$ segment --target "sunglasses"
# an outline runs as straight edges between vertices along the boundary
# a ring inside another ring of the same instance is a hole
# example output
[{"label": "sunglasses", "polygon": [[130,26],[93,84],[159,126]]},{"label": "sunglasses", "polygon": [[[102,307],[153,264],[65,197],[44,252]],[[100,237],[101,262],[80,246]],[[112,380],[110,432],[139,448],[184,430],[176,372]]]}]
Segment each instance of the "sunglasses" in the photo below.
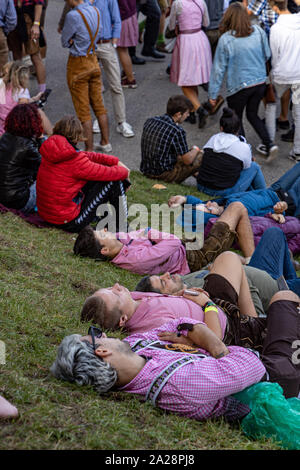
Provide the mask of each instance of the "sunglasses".
[{"label": "sunglasses", "polygon": [[89,334],[92,338],[92,342],[94,351],[96,351],[96,347],[95,338],[101,338],[103,333],[101,329],[97,327],[91,326],[90,325],[88,332],[88,336]]}]

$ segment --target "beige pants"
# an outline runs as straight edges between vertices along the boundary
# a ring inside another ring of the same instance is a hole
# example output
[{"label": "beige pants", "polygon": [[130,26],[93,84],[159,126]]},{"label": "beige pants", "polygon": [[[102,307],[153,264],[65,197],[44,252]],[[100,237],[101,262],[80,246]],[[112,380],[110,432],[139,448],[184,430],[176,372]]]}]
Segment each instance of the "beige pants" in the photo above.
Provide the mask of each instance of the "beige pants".
[{"label": "beige pants", "polygon": [[125,100],[121,84],[120,73],[120,68],[118,59],[116,51],[113,46],[111,42],[107,43],[97,44],[97,52],[96,50],[97,57],[101,62],[107,79],[109,84],[111,94],[114,113],[115,119],[118,125],[119,124],[126,121]]}]

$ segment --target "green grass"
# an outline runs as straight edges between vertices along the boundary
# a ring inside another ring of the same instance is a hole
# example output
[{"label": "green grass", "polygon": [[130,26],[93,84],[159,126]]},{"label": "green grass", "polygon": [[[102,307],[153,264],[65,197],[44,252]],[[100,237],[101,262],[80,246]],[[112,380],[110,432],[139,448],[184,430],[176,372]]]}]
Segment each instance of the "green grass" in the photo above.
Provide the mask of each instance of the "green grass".
[{"label": "green grass", "polygon": [[[223,421],[201,423],[166,413],[147,404],[141,404],[135,397],[116,392],[100,397],[91,389],[57,381],[49,373],[49,368],[56,355],[57,346],[65,336],[74,333],[86,333],[88,325],[80,323],[79,314],[85,298],[97,288],[111,285],[117,281],[132,290],[140,276],[119,269],[107,263],[97,263],[92,260],[76,258],[72,253],[75,236],[55,229],[39,229],[10,214],[0,214],[0,286],[1,294],[0,339],[6,343],[6,365],[0,365],[0,393],[18,407],[21,416],[15,421],[0,423],[0,449],[178,449],[278,449],[271,440],[251,441],[240,431],[239,426],[231,427]],[[132,173],[133,184],[128,194],[128,203],[140,202],[149,207],[151,202],[160,204],[167,201],[168,197],[175,194],[197,194],[195,188],[167,184],[167,189],[159,191],[151,188],[155,181],[147,180],[137,173]]]}]

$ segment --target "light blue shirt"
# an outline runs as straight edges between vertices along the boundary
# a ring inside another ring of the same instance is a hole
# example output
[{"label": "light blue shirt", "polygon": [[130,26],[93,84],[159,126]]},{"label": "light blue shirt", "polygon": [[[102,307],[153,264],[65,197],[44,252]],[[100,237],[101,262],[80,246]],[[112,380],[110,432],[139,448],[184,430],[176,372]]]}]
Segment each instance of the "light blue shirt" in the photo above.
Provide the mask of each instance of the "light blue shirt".
[{"label": "light blue shirt", "polygon": [[15,8],[14,4],[14,0],[1,0],[0,3],[0,26],[4,31],[7,35],[10,31],[14,30],[17,24],[17,17]]},{"label": "light blue shirt", "polygon": [[[62,46],[68,48],[72,56],[86,56],[91,42],[88,30],[80,14],[77,10],[81,10],[85,17],[90,27],[93,37],[95,34],[97,29],[98,17],[96,9],[92,6],[86,3],[84,3],[77,6],[67,13],[61,37]],[[100,27],[94,42],[95,46],[100,37]],[[73,40],[73,45],[68,41]],[[91,49],[90,54],[94,51]]]},{"label": "light blue shirt", "polygon": [[[121,20],[119,8],[117,0],[95,0],[93,4],[96,8],[97,7],[100,13],[100,38],[105,40],[115,38],[120,38],[121,32]],[[85,0],[86,4],[90,0]]]},{"label": "light blue shirt", "polygon": [[271,53],[266,33],[258,26],[254,24],[252,35],[245,37],[236,37],[229,32],[224,33],[219,40],[215,55],[209,83],[209,98],[216,99],[224,78],[226,74],[226,92],[227,96],[233,95],[242,89],[262,83],[266,82],[266,61],[270,58]]}]

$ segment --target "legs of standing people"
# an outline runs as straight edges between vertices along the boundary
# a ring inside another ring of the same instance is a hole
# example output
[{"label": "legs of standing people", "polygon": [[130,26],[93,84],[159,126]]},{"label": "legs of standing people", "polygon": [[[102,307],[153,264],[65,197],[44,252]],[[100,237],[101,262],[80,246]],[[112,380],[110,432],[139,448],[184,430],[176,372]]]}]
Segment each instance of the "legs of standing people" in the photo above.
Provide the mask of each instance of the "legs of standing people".
[{"label": "legs of standing people", "polygon": [[85,132],[86,142],[86,150],[93,151],[93,144],[92,121],[90,111],[90,104],[98,120],[101,131],[101,145],[106,147],[109,143],[109,134],[107,114],[103,104],[101,89],[101,82],[100,78],[101,74],[99,65],[95,54],[88,57],[73,57],[70,54],[67,67],[67,80],[73,103],[76,113],[82,124]]},{"label": "legs of standing people", "polygon": [[120,77],[120,68],[118,59],[114,48],[110,42],[98,45],[97,55],[100,60],[104,70],[107,79],[109,84],[111,94],[114,113],[115,121],[119,124],[126,121],[125,106],[125,100],[121,84]]},{"label": "legs of standing people", "polygon": [[241,123],[241,134],[245,136],[245,134],[242,122],[242,118],[244,109],[246,108],[246,116],[250,123],[261,139],[263,144],[269,149],[271,145],[271,141],[268,132],[264,123],[258,116],[258,108],[261,101],[264,95],[266,84],[261,84],[255,86],[243,89],[233,95],[229,96],[227,99],[228,104],[230,108],[235,110],[236,113],[240,119]]},{"label": "legs of standing people", "polygon": [[286,398],[297,397],[299,393],[300,381],[300,361],[296,354],[300,339],[300,299],[296,294],[290,291],[280,291],[272,297],[268,311],[267,320],[267,332],[261,357],[262,362],[265,366],[271,382],[277,382],[283,389],[284,394]]},{"label": "legs of standing people", "polygon": [[[155,51],[155,45],[158,37],[159,31],[161,11],[159,6],[157,0],[145,0],[147,1],[139,6],[139,10],[146,16],[146,20],[144,36],[144,43],[142,53],[142,55],[152,55]],[[164,57],[163,55],[160,56]]]},{"label": "legs of standing people", "polygon": [[185,96],[192,102],[193,106],[193,111],[195,112],[201,105],[198,95],[198,87],[196,86],[182,86],[182,91]]},{"label": "legs of standing people", "polygon": [[131,82],[136,85],[135,79],[133,74],[132,63],[128,52],[128,48],[126,47],[118,47],[117,50],[120,61],[125,74],[129,82]]},{"label": "legs of standing people", "polygon": [[300,98],[299,100],[300,87],[298,86],[297,85],[297,97],[296,94],[296,89],[294,92],[293,90],[292,98],[293,105],[292,109],[292,113],[294,122],[295,129],[294,138],[293,154],[297,157],[296,158],[298,162],[300,159]]},{"label": "legs of standing people", "polygon": [[[30,56],[36,72],[37,80],[39,85],[44,85],[45,90],[46,88],[46,71],[45,66],[41,57],[40,52],[33,54]],[[40,89],[40,91],[45,91],[41,89]]]}]

